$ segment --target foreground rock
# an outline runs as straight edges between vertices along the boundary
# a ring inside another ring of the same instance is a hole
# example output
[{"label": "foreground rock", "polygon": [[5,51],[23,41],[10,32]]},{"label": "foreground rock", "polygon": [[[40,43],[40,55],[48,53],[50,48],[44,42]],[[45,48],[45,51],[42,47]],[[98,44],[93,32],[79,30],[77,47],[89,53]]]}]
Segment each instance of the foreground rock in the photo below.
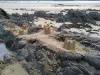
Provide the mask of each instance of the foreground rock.
[{"label": "foreground rock", "polygon": [[[15,49],[16,53],[16,54],[13,55],[13,59],[16,61],[18,61],[22,62],[24,67],[28,72],[31,75],[67,75],[65,74],[70,75],[99,75],[100,73],[99,61],[99,57],[92,57],[88,55],[88,58],[87,55],[83,55],[76,53],[72,52],[74,53],[68,52],[54,52],[54,50],[52,50],[43,45],[40,41],[36,40],[34,40],[34,41],[30,43],[26,43],[21,49]],[[22,38],[22,40],[17,40],[19,41],[15,43],[18,43],[23,40]],[[6,58],[5,61],[8,61]],[[10,47],[13,45],[8,46]],[[16,46],[14,47],[16,48]],[[10,58],[9,59],[10,61]]]},{"label": "foreground rock", "polygon": [[11,40],[5,42],[7,48],[11,50],[15,51],[22,48],[26,45],[27,41],[25,40],[20,39],[22,38],[15,38]]}]

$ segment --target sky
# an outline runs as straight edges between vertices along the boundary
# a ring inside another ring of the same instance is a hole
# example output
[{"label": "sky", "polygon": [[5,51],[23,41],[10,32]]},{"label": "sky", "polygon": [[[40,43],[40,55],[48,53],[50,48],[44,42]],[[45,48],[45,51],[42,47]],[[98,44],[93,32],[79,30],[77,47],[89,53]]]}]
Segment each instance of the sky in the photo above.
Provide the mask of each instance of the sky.
[{"label": "sky", "polygon": [[75,1],[77,0],[71,1],[45,1],[47,0],[43,1],[39,0],[40,1],[36,0],[38,1],[34,0],[36,1],[17,1],[19,0],[15,1],[6,1],[2,0],[4,1],[0,1],[0,3],[14,3],[12,2],[16,3],[14,2],[19,3],[52,3],[57,4],[55,3],[62,4],[69,3],[73,3],[77,4],[75,3],[79,4],[77,3],[81,4],[79,3],[85,4],[83,3],[87,4],[89,3],[92,4],[97,4],[95,3],[100,4],[100,1],[89,1],[91,0],[87,1]]}]

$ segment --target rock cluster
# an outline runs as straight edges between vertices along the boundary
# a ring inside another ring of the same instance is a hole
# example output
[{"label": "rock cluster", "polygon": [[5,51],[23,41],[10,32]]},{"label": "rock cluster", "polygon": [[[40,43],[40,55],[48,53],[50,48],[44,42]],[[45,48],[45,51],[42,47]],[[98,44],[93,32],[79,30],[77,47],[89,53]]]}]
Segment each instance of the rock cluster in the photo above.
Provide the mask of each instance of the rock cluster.
[{"label": "rock cluster", "polygon": [[51,19],[50,20],[52,19],[56,21],[57,22],[64,22],[69,21],[74,24],[80,23],[83,24],[87,23],[96,24],[94,20],[94,17],[93,19],[91,15],[90,17],[90,15],[85,12],[87,11],[75,10],[68,10],[68,14],[67,12],[65,15],[62,13],[61,12],[57,14],[47,13],[44,11],[37,11],[33,14],[35,15],[33,16],[40,17],[47,19]]},{"label": "rock cluster", "polygon": [[14,12],[11,16],[10,14],[10,21],[11,23],[15,23],[16,25],[21,26],[25,25],[32,26],[33,24],[34,18],[34,14],[31,14],[25,13],[21,15],[17,13],[14,14]]},{"label": "rock cluster", "polygon": [[[16,51],[16,55],[13,56],[14,58],[11,57],[12,60],[17,59],[17,61],[21,61],[26,69],[30,75],[34,75],[32,74],[39,75],[67,75],[65,74],[70,75],[99,75],[100,73],[100,67],[99,62],[100,62],[99,58],[100,59],[99,55],[87,55],[89,54],[84,55],[73,52],[54,52],[54,50],[52,50],[43,45],[40,41],[36,40],[35,40],[31,43],[26,43],[21,49],[20,46],[16,46],[20,48],[15,50]],[[5,61],[6,61],[9,59],[5,57]],[[20,42],[21,40],[18,41],[16,44]],[[12,46],[11,44],[10,47]]]},{"label": "rock cluster", "polygon": [[95,20],[100,21],[100,13],[96,12],[91,12],[87,14],[91,17],[91,18]]}]

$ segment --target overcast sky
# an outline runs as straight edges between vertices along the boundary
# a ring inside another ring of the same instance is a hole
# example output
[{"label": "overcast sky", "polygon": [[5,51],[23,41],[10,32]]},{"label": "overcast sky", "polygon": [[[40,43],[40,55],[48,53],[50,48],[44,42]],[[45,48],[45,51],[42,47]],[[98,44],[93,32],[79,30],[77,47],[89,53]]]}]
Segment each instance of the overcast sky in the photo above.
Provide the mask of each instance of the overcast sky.
[{"label": "overcast sky", "polygon": [[[86,1],[81,1],[77,0],[71,1],[72,0],[68,1],[69,0],[64,1],[60,0],[62,1],[58,0],[60,1],[55,1],[51,0],[53,1],[46,0],[42,1],[44,0],[30,0],[32,1],[23,0],[25,1],[17,0],[17,4],[18,3],[60,3],[58,4],[62,3],[60,4],[67,3],[78,3],[76,4],[81,3],[87,3],[85,4],[89,3],[94,4],[92,3],[97,4],[95,3],[100,4],[100,1],[98,0],[93,1],[87,0],[89,1],[84,0]],[[3,1],[0,1],[1,4],[1,2],[5,3],[11,3],[16,2],[15,0],[13,1],[14,0],[10,1],[6,1],[2,0]]]}]

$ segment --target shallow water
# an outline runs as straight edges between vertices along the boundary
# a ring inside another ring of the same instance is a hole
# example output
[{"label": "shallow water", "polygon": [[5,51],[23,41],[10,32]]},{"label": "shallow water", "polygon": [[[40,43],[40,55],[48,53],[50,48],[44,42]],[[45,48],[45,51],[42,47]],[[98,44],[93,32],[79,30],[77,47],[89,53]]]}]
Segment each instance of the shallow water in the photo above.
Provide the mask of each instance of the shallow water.
[{"label": "shallow water", "polygon": [[3,56],[6,54],[10,53],[6,47],[4,43],[0,43],[0,60],[3,60]]}]

